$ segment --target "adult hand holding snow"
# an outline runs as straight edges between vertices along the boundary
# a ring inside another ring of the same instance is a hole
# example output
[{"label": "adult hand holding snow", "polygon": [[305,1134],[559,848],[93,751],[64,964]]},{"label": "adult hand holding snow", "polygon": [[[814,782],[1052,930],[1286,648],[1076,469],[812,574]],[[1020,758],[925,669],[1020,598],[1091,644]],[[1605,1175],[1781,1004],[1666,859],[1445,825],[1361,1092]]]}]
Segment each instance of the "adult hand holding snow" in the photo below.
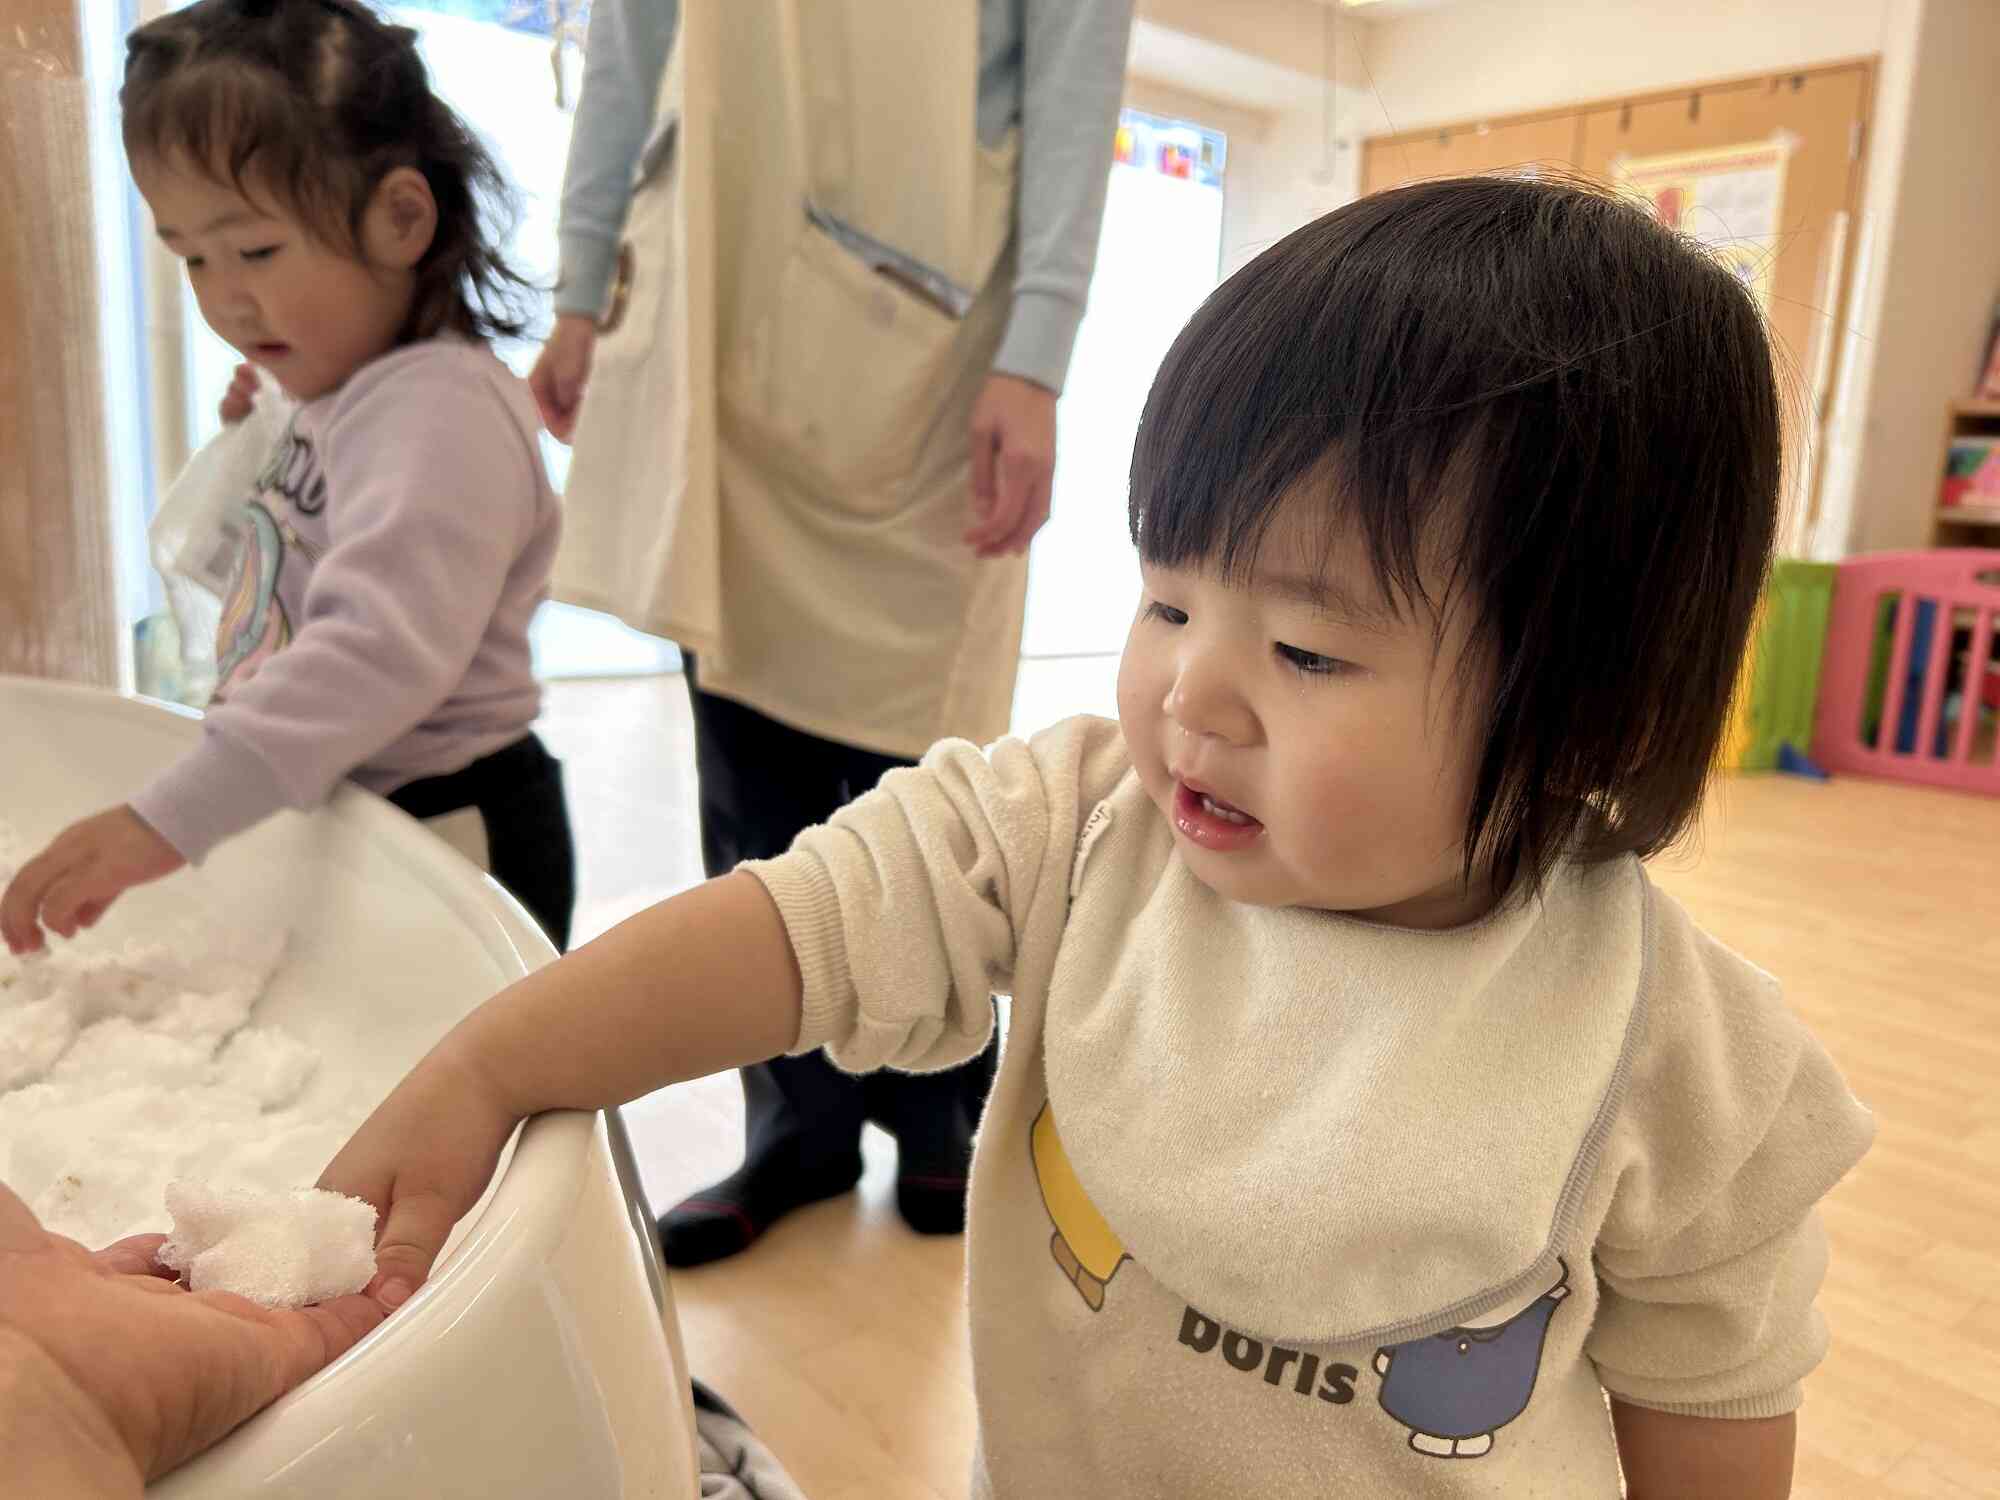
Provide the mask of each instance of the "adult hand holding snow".
[{"label": "adult hand holding snow", "polygon": [[152,1266],[153,1235],[127,1240],[94,1256],[74,1241],[46,1232],[19,1197],[0,1184],[0,1391],[0,1449],[8,1454],[7,1492],[26,1494],[82,1493],[139,1496],[141,1484],[191,1458],[346,1350],[381,1320],[383,1308],[367,1298],[352,1295],[305,1309],[273,1310],[226,1293],[185,1291]]}]

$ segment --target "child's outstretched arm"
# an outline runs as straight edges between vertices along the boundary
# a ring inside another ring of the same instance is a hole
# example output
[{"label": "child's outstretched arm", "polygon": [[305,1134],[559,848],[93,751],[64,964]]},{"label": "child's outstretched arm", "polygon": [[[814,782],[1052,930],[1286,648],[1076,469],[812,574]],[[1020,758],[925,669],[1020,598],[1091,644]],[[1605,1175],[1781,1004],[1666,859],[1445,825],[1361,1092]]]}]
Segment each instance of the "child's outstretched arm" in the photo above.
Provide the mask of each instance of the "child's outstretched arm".
[{"label": "child's outstretched arm", "polygon": [[1612,1399],[1611,1410],[1628,1500],[1680,1500],[1684,1497],[1728,1496],[1733,1500],[1786,1500],[1792,1489],[1796,1427],[1795,1413],[1760,1419],[1707,1418],[1664,1412]]},{"label": "child's outstretched arm", "polygon": [[978,1054],[993,1031],[995,992],[1013,993],[1016,975],[1047,976],[1062,942],[1083,817],[1119,784],[1128,763],[1115,724],[1077,719],[1024,743],[1004,740],[984,751],[963,742],[940,743],[918,768],[897,770],[823,826],[805,832],[791,851],[669,900],[503,992],[461,1023],[373,1115],[324,1173],[321,1185],[371,1201],[385,1214],[377,1239],[377,1291],[390,1306],[427,1274],[453,1224],[476,1202],[516,1121],[545,1108],[602,1108],[693,1077],[817,1045],[849,1070],[946,1068]]},{"label": "child's outstretched arm", "polygon": [[609,1107],[675,1082],[774,1057],[792,1047],[800,1032],[802,980],[786,929],[768,892],[756,878],[741,872],[712,881],[638,914],[603,936],[500,993],[461,1022],[389,1096],[327,1167],[319,1185],[365,1199],[383,1214],[373,1289],[392,1307],[423,1282],[455,1222],[476,1203],[516,1122],[547,1109]]}]

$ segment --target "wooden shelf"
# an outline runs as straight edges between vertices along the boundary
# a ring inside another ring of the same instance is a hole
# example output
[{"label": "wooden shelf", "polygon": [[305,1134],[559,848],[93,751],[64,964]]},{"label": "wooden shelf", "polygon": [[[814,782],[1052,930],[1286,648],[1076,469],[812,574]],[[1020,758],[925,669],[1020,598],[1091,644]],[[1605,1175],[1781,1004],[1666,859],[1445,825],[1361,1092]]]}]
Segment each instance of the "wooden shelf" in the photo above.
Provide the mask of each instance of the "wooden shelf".
[{"label": "wooden shelf", "polygon": [[[2000,548],[2000,505],[1982,504],[1937,505],[1933,511],[1931,546],[1966,546]],[[1953,440],[1960,437],[1975,437],[1988,444],[2000,437],[2000,400],[1961,398],[1948,402],[1942,450],[1936,472],[1941,476],[1947,472]],[[1982,500],[1993,498],[1987,492],[1972,492]]]}]

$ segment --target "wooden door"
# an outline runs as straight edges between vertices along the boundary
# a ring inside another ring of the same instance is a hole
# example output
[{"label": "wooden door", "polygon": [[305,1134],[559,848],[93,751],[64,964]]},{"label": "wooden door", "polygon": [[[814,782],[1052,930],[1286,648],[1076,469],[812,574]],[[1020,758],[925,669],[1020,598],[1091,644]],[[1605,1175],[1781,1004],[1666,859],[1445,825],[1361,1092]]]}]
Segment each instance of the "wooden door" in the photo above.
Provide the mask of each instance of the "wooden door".
[{"label": "wooden door", "polygon": [[0,671],[114,685],[119,666],[110,510],[107,500],[97,326],[86,90],[82,79],[78,0],[7,0],[5,28],[0,28]]},{"label": "wooden door", "polygon": [[1831,337],[1842,305],[1845,279],[1841,218],[1858,210],[1871,69],[1863,64],[1689,90],[1642,102],[1591,108],[1581,118],[1579,164],[1587,174],[1611,181],[1622,159],[1768,142],[1782,134],[1790,137],[1794,146],[1786,166],[1769,306],[1770,322],[1802,398],[1813,395],[1809,388],[1822,341]]},{"label": "wooden door", "polygon": [[1370,193],[1419,179],[1500,171],[1519,171],[1539,166],[1574,167],[1578,145],[1576,115],[1561,115],[1458,126],[1438,131],[1416,132],[1364,142],[1361,191]]},{"label": "wooden door", "polygon": [[1623,160],[1785,141],[1791,146],[1778,213],[1768,310],[1785,390],[1788,526],[1809,524],[1818,506],[1817,439],[1830,413],[1840,373],[1838,331],[1854,260],[1847,244],[1861,204],[1863,152],[1871,104],[1873,64],[1864,61],[1684,88],[1479,124],[1465,124],[1365,141],[1361,175],[1364,194],[1421,178],[1558,164],[1611,184]]}]

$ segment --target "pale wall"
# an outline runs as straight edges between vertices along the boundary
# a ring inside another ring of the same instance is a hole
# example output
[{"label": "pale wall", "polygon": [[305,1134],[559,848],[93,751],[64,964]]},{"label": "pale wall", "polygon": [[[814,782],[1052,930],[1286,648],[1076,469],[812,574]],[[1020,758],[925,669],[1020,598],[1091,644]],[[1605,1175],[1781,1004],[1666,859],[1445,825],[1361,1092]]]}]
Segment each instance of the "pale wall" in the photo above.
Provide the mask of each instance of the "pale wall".
[{"label": "pale wall", "polygon": [[1881,49],[1895,0],[1676,0],[1669,6],[1654,0],[1460,0],[1454,4],[1387,18],[1363,28],[1362,48],[1386,123],[1370,123],[1362,132],[1369,135],[1661,89],[1717,78],[1868,55]]},{"label": "pale wall", "polygon": [[[1341,15],[1338,10],[1311,0],[1136,0],[1135,15],[1139,19],[1285,67],[1322,76],[1327,23]],[[1362,80],[1358,62],[1352,55],[1337,57],[1335,75],[1342,83],[1357,84]]]},{"label": "pale wall", "polygon": [[1859,551],[1927,545],[1936,497],[1945,405],[1970,391],[2000,284],[2000,185],[1993,168],[2000,127],[2000,7],[1996,0],[1924,0],[1917,29],[1900,171],[1882,203],[1884,230],[1873,305],[1861,316],[1862,327],[1873,334],[1874,356],[1866,384],[1854,391],[1862,416],[1854,484],[1853,546]]}]

